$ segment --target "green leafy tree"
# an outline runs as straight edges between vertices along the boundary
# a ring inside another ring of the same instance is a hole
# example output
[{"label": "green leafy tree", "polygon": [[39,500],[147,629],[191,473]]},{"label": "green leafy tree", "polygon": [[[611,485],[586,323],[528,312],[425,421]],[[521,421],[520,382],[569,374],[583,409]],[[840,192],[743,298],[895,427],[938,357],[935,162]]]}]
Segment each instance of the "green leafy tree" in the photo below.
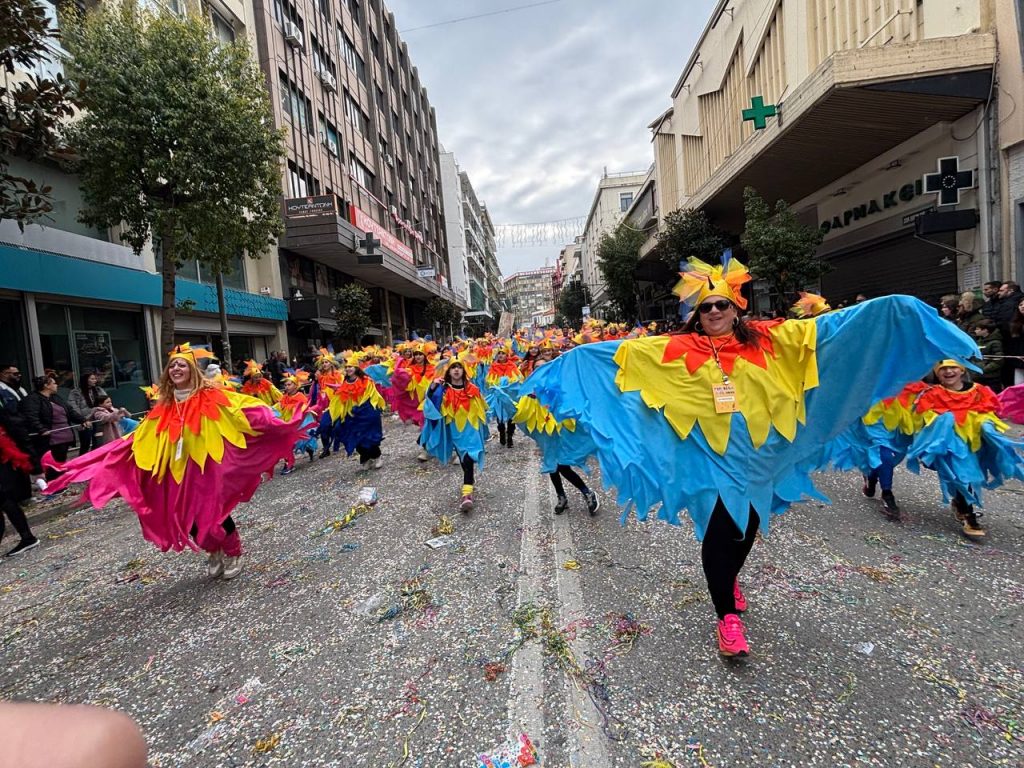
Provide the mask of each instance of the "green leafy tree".
[{"label": "green leafy tree", "polygon": [[635,273],[639,260],[639,251],[647,237],[645,233],[620,225],[613,233],[604,235],[600,240],[597,250],[598,267],[605,282],[612,307],[608,318],[623,321],[631,321],[637,318],[639,288]]},{"label": "green leafy tree", "polygon": [[6,0],[0,3],[0,68],[5,73],[0,85],[0,219],[15,219],[21,227],[43,217],[52,210],[51,189],[31,179],[10,173],[10,157],[15,156],[32,161],[67,161],[69,154],[61,134],[61,123],[73,115],[74,105],[71,84],[59,73],[52,77],[42,77],[32,71],[40,64],[55,58],[58,33],[50,24],[44,6],[33,0]]},{"label": "green leafy tree", "polygon": [[817,281],[829,269],[829,265],[814,255],[823,237],[820,229],[799,223],[787,203],[782,200],[777,201],[774,210],[751,186],[744,189],[744,202],[746,221],[741,243],[748,256],[750,270],[754,275],[768,283],[772,291],[775,310],[785,311],[793,294]]},{"label": "green leafy tree", "polygon": [[372,321],[371,315],[372,299],[368,290],[363,286],[357,283],[351,283],[338,288],[335,292],[335,319],[338,325],[339,333],[343,338],[350,338],[358,345],[362,337]]},{"label": "green leafy tree", "polygon": [[462,312],[453,302],[439,297],[432,297],[427,303],[424,310],[424,318],[433,325],[446,329],[449,334],[453,334],[453,329],[461,323],[462,317]]},{"label": "green leafy tree", "polygon": [[589,305],[591,301],[590,291],[582,281],[575,280],[564,287],[559,294],[557,310],[556,325],[563,325],[568,324],[574,327],[578,327],[582,324],[583,316],[583,307]]},{"label": "green leafy tree", "polygon": [[681,263],[693,256],[711,264],[718,263],[722,252],[727,247],[728,239],[724,232],[712,224],[702,209],[679,209],[668,214],[665,218],[665,228],[658,236],[659,243],[658,250],[660,259],[670,270],[674,280],[678,278]]},{"label": "green leafy tree", "polygon": [[282,135],[273,129],[273,117],[264,78],[243,41],[225,46],[214,37],[208,18],[197,12],[179,16],[166,12],[155,15],[141,10],[136,0],[103,3],[66,27],[65,43],[71,57],[66,70],[77,86],[85,115],[71,127],[70,137],[79,154],[78,168],[85,204],[80,220],[96,227],[118,227],[121,239],[138,252],[151,237],[159,243],[163,284],[161,343],[165,349],[172,345],[175,309],[175,278],[177,267],[194,258],[211,273],[224,272],[239,251],[257,259],[282,231],[279,208]]}]

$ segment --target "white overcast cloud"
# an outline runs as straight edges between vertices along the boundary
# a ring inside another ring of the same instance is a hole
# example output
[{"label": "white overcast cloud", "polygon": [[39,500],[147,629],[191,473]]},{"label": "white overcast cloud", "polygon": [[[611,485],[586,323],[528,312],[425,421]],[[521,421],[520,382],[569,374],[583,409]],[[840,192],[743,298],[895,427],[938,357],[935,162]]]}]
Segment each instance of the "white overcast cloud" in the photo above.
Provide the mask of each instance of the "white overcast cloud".
[{"label": "white overcast cloud", "polygon": [[[653,161],[648,124],[670,105],[670,92],[711,12],[715,0],[566,0],[504,14],[418,30],[412,28],[528,4],[528,0],[387,0],[437,114],[440,141],[469,176],[480,199],[487,204],[495,223],[541,222],[586,215],[603,169],[613,172],[645,170]],[[504,275],[554,262],[559,246],[499,250],[499,261]]]}]

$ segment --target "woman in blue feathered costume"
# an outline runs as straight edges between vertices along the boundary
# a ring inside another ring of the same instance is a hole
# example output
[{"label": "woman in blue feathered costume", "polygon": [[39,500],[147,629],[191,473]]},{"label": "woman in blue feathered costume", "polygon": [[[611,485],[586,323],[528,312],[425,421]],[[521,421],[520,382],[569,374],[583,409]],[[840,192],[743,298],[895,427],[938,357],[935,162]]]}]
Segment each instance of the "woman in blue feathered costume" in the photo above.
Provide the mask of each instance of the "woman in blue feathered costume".
[{"label": "woman in blue feathered costume", "polygon": [[658,517],[674,524],[685,509],[702,544],[702,562],[718,620],[719,653],[743,657],[750,651],[739,615],[747,606],[737,578],[759,527],[767,533],[770,519],[801,499],[823,499],[808,475],[823,463],[826,444],[879,400],[894,394],[907,382],[921,377],[945,353],[962,360],[978,353],[975,343],[920,301],[906,296],[886,297],[811,319],[750,322],[738,317],[746,303],[740,288],[752,278],[735,259],[716,267],[694,260],[676,290],[683,299],[694,301],[697,307],[683,334],[585,345],[536,371],[521,387],[521,395],[535,395],[556,421],[572,419],[589,434],[606,486],[616,489],[618,502],[645,519],[649,509],[659,504]]},{"label": "woman in blue feathered costume", "polygon": [[509,357],[510,345],[504,345],[496,348],[493,353],[493,358],[486,371],[483,387],[488,408],[496,418],[500,445],[511,449],[514,444],[515,423],[513,421],[516,411],[519,387],[524,377],[515,361]]}]

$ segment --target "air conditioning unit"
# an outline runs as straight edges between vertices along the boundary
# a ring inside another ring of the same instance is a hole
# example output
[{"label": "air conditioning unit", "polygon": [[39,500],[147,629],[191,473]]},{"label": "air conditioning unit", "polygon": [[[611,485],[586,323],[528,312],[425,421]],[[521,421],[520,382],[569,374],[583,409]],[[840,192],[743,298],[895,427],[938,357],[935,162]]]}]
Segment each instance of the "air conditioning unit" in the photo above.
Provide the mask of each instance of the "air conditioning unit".
[{"label": "air conditioning unit", "polygon": [[385,164],[393,168],[395,164],[394,157],[390,153],[386,153],[383,155]]},{"label": "air conditioning unit", "polygon": [[398,210],[397,206],[392,205],[389,212],[392,217],[397,217],[398,215]]},{"label": "air conditioning unit", "polygon": [[325,90],[333,92],[337,92],[337,85],[336,78],[329,72],[327,70],[321,69],[319,73],[319,77]]},{"label": "air conditioning unit", "polygon": [[300,49],[304,48],[304,42],[301,30],[295,23],[286,19],[283,23],[284,32],[286,41],[293,47]]},{"label": "air conditioning unit", "polygon": [[334,144],[329,142],[324,142],[327,148],[330,155],[337,157],[339,153],[338,147]]}]

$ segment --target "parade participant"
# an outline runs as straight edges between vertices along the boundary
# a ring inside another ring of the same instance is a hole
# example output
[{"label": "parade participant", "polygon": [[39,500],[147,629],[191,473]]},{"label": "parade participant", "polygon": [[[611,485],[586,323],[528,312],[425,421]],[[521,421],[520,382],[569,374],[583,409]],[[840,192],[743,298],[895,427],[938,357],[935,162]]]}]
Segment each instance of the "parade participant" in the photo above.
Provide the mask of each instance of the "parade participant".
[{"label": "parade participant", "polygon": [[822,463],[826,444],[876,403],[925,373],[943,350],[961,359],[978,353],[972,341],[918,300],[901,296],[884,297],[807,320],[745,321],[738,314],[747,305],[740,288],[752,278],[742,265],[727,257],[723,267],[692,260],[676,291],[697,306],[683,333],[584,346],[542,367],[523,383],[521,393],[535,395],[556,420],[572,419],[588,433],[606,485],[616,489],[620,503],[635,507],[641,520],[658,504],[658,517],[675,524],[685,509],[702,544],[702,563],[716,614],[719,651],[724,656],[745,656],[750,652],[739,613],[747,607],[738,579],[759,527],[767,533],[770,519],[805,497],[823,499],[808,475]]},{"label": "parade participant", "polygon": [[514,418],[518,399],[518,384],[525,378],[516,364],[510,357],[508,346],[499,346],[494,350],[492,360],[489,365],[485,379],[485,397],[489,410],[495,415],[501,445],[512,449],[515,430]]},{"label": "parade participant", "polygon": [[343,380],[343,376],[339,368],[333,352],[325,348],[321,348],[315,360],[317,375],[309,399],[312,408],[321,414],[318,432],[323,448],[319,458],[326,458],[330,456],[332,443],[337,442],[335,432],[340,427],[339,423],[333,421],[330,412],[331,405],[336,396],[336,390]]},{"label": "parade participant", "polygon": [[[58,467],[65,472],[48,487],[48,494],[62,490],[72,483],[87,483],[81,498],[99,509],[115,496],[121,496],[138,514],[144,537],[162,551],[204,550],[209,554],[208,575],[232,579],[242,571],[242,541],[230,513],[240,503],[249,500],[260,485],[263,474],[290,455],[298,435],[298,422],[281,422],[263,402],[228,390],[215,388],[201,376],[192,351],[175,347],[159,380],[159,401],[133,433]],[[53,464],[49,454],[43,463]]]},{"label": "parade participant", "polygon": [[413,349],[410,360],[397,366],[391,378],[396,394],[395,402],[397,413],[404,423],[412,423],[421,428],[421,435],[416,439],[421,448],[416,458],[421,462],[426,461],[431,457],[422,442],[422,430],[424,419],[422,404],[432,380],[436,374],[436,367],[429,359],[429,355],[436,351],[436,346],[431,342],[417,344]]},{"label": "parade participant", "polygon": [[[309,396],[300,390],[309,382],[309,374],[304,371],[296,371],[292,369],[285,369],[282,379],[284,391],[276,406],[283,421],[291,422],[301,415],[300,428],[304,434],[295,444],[293,454],[306,453],[311,463],[314,459],[317,441],[319,415],[315,409],[310,406]],[[286,461],[286,465],[281,472],[282,476],[291,474],[295,468],[293,460],[290,464]]]},{"label": "parade participant", "polygon": [[473,509],[474,473],[475,465],[483,466],[485,443],[488,435],[486,405],[480,390],[468,380],[465,364],[454,358],[447,367],[442,377],[436,378],[431,384],[424,404],[425,424],[422,436],[423,448],[445,465],[450,459],[454,450],[463,470],[463,480],[459,510],[466,513]]},{"label": "parade participant", "polygon": [[952,509],[966,536],[977,539],[985,536],[986,532],[977,519],[982,515],[973,507],[982,505],[982,488],[997,488],[1009,478],[1024,479],[1024,446],[1018,441],[1004,435],[1009,426],[998,418],[999,399],[988,386],[967,381],[965,366],[955,359],[944,359],[934,367],[938,386],[928,387],[917,398],[914,409],[921,422],[907,455],[907,468],[916,473],[920,465],[936,471],[945,503],[952,501]]},{"label": "parade participant", "polygon": [[383,439],[382,413],[386,405],[374,382],[358,365],[358,357],[352,356],[346,363],[344,370],[344,382],[336,389],[337,397],[331,402],[332,419],[340,422],[335,450],[342,444],[350,457],[354,451],[358,453],[361,469],[380,469],[383,465],[380,445]]},{"label": "parade participant", "polygon": [[33,534],[21,505],[31,497],[30,475],[33,471],[33,462],[30,454],[32,450],[27,433],[11,412],[4,408],[0,408],[0,541],[3,537],[5,528],[4,517],[10,520],[20,538],[19,543],[7,552],[7,556],[17,555],[37,547],[40,540]]},{"label": "parade participant", "polygon": [[520,364],[520,369],[524,377],[528,377],[532,373],[536,366],[540,352],[540,348],[535,345],[530,347],[527,350],[524,358]]},{"label": "parade participant", "polygon": [[270,379],[264,377],[262,368],[259,363],[251,359],[247,361],[243,376],[244,382],[241,390],[242,394],[258,399],[270,406],[274,406],[281,399],[281,392]]}]

